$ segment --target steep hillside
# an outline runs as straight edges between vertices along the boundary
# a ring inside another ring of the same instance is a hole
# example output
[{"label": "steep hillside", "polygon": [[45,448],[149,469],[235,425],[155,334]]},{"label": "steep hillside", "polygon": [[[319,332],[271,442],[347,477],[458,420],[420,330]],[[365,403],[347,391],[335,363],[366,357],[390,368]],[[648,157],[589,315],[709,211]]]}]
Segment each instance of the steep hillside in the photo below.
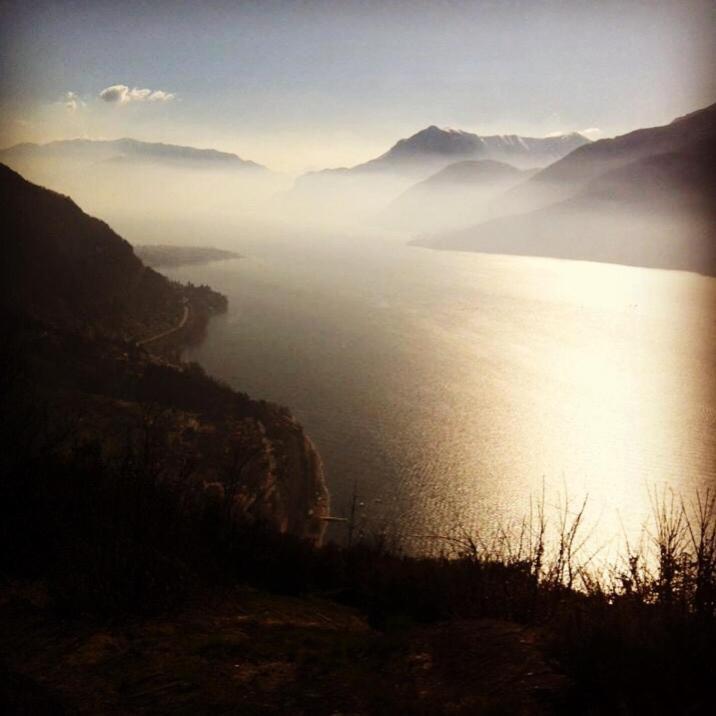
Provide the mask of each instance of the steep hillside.
[{"label": "steep hillside", "polygon": [[[142,263],[128,244],[101,221],[85,214],[70,199],[32,184],[5,167],[0,167],[1,205],[5,226],[0,322],[3,340],[2,361],[11,382],[2,404],[4,429],[18,435],[27,432],[60,434],[58,449],[65,456],[88,444],[108,464],[125,464],[129,456],[144,453],[151,433],[152,464],[160,466],[165,479],[192,500],[202,502],[205,485],[212,485],[210,493],[230,514],[263,521],[295,534],[319,540],[327,501],[320,459],[305,434],[286,409],[241,395],[207,377],[198,366],[178,363],[177,355],[182,343],[197,335],[210,316],[226,308],[226,299],[205,286],[175,284]],[[26,469],[21,450],[15,457],[3,452],[6,471]],[[41,427],[32,427],[25,416],[42,405]]]},{"label": "steep hillside", "polygon": [[140,339],[170,327],[180,319],[185,296],[181,288],[142,264],[129,244],[120,237],[105,223],[84,213],[71,199],[28,182],[7,167],[0,165],[0,205],[5,225],[3,275],[1,295],[4,307],[56,327],[75,330],[99,332],[107,336]]}]

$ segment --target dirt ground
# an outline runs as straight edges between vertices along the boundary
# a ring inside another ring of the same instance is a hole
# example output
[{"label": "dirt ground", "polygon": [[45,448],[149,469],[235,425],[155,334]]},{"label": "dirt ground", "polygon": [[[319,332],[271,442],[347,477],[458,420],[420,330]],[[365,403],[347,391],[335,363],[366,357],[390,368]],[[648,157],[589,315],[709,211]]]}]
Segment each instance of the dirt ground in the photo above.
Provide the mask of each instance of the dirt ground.
[{"label": "dirt ground", "polygon": [[177,614],[110,625],[81,621],[62,621],[45,609],[41,590],[7,589],[0,601],[0,707],[7,714],[293,714],[345,716],[363,714],[544,714],[556,712],[567,687],[566,680],[546,661],[537,632],[511,623],[483,620],[397,628],[385,633],[372,630],[355,611],[323,599],[282,597],[245,588],[198,595]]}]

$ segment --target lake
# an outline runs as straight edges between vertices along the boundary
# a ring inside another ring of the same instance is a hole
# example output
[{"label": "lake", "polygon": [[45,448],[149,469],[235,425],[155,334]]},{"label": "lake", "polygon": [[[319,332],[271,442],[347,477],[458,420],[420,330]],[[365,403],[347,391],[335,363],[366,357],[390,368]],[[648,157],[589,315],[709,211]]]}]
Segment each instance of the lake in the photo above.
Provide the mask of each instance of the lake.
[{"label": "lake", "polygon": [[211,321],[205,341],[184,354],[241,391],[289,406],[316,445],[323,459],[334,515],[345,515],[355,489],[363,526],[371,533],[385,528],[410,550],[421,550],[441,537],[463,529],[484,534],[520,520],[543,493],[549,514],[567,501],[572,512],[588,494],[587,520],[593,544],[608,549],[627,535],[634,541],[656,495],[669,488],[688,499],[716,482],[716,280],[693,274],[582,262],[430,251],[388,237],[246,232],[219,245],[245,254],[243,259],[170,270],[168,274],[179,280],[206,283],[229,296],[229,313]]}]

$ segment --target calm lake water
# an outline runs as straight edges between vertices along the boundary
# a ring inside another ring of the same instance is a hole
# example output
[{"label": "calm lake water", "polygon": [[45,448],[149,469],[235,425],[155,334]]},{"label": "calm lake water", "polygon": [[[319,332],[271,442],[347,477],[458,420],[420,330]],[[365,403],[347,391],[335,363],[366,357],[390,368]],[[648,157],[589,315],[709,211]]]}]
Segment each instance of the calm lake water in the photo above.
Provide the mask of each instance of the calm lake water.
[{"label": "calm lake water", "polygon": [[315,442],[323,458],[334,514],[345,514],[356,483],[361,513],[372,531],[384,526],[417,550],[428,535],[445,535],[460,527],[485,532],[528,514],[531,500],[545,494],[548,510],[567,497],[573,509],[588,494],[588,521],[595,544],[611,546],[626,532],[633,539],[650,510],[650,495],[669,487],[690,498],[696,490],[716,485],[716,280],[692,274],[580,262],[431,251],[380,238],[283,235],[253,237],[250,233],[225,246],[244,253],[245,259],[172,270],[172,278],[206,283],[230,297],[229,313],[212,321],[205,342],[185,354],[239,390],[289,406]]}]

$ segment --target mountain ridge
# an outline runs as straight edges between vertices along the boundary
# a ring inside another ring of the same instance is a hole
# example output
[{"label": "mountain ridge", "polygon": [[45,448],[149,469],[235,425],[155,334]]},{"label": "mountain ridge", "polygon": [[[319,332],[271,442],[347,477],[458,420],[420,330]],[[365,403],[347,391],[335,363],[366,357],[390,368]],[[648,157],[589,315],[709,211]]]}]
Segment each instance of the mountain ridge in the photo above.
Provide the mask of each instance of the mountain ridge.
[{"label": "mountain ridge", "polygon": [[597,261],[654,268],[686,270],[716,277],[716,213],[713,206],[713,197],[716,193],[716,140],[704,140],[679,151],[649,155],[615,167],[595,177],[571,197],[527,212],[500,217],[465,229],[431,237],[415,238],[413,245],[431,248]]},{"label": "mountain ridge", "polygon": [[238,168],[268,171],[264,166],[250,160],[243,159],[236,154],[209,148],[199,148],[162,142],[149,142],[128,137],[109,140],[97,140],[80,138],[59,140],[43,143],[23,142],[0,150],[0,160],[32,159],[65,156],[77,157],[82,155],[86,156],[94,154],[100,156],[99,161],[112,161],[118,158],[139,160],[172,161],[190,163],[197,162],[220,163],[224,165]]},{"label": "mountain ridge", "polygon": [[389,203],[379,214],[379,220],[382,225],[403,230],[418,231],[458,228],[471,225],[488,215],[493,198],[531,175],[535,170],[522,170],[504,162],[488,159],[475,160],[464,160],[452,163],[426,178],[412,185]]},{"label": "mountain ridge", "polygon": [[[539,172],[522,185],[512,190],[505,197],[507,201],[520,204],[520,210],[536,208],[536,204],[545,204],[565,198],[591,180],[611,169],[653,155],[682,150],[689,145],[713,136],[716,128],[716,103],[677,118],[664,125],[638,129],[613,138],[601,139],[578,148]],[[536,195],[537,199],[529,198],[530,191]]]},{"label": "mountain ridge", "polygon": [[411,165],[425,163],[445,166],[458,158],[465,159],[493,159],[505,162],[509,157],[518,162],[526,159],[535,164],[549,163],[592,141],[576,132],[550,137],[524,137],[516,134],[490,135],[483,136],[463,130],[440,128],[433,124],[410,136],[399,140],[389,149],[377,157],[351,167],[329,168],[306,173],[298,179],[329,175],[352,174],[385,170],[410,170]]},{"label": "mountain ridge", "polygon": [[502,178],[524,176],[530,174],[529,170],[521,170],[505,162],[489,159],[479,160],[462,160],[448,165],[434,174],[414,185],[411,189],[421,186],[436,186],[448,183],[462,183],[471,184],[475,182],[497,180]]}]

